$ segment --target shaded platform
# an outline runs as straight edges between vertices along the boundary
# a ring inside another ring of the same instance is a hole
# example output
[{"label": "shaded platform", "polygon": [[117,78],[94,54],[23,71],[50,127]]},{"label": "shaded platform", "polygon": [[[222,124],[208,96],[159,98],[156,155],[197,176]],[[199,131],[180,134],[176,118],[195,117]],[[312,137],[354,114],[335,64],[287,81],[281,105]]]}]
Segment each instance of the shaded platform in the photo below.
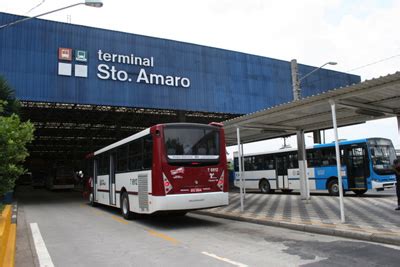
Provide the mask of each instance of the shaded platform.
[{"label": "shaded platform", "polygon": [[390,195],[386,195],[359,197],[344,197],[345,208],[346,223],[342,224],[340,220],[339,201],[337,197],[317,195],[313,195],[308,203],[301,200],[299,195],[288,195],[276,194],[268,195],[251,193],[247,193],[246,196],[244,212],[240,212],[240,197],[238,192],[230,193],[230,202],[229,206],[200,211],[198,213],[219,217],[255,223],[288,228],[297,230],[364,240],[389,244],[400,245],[400,211],[394,211],[397,201],[396,196]]}]

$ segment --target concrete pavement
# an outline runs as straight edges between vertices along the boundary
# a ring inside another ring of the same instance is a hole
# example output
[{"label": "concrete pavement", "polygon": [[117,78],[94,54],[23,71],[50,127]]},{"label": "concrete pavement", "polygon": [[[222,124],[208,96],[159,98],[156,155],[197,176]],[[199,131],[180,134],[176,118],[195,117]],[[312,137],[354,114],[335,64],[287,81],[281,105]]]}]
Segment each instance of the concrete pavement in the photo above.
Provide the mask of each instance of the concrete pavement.
[{"label": "concrete pavement", "polygon": [[346,223],[341,223],[340,217],[339,200],[337,197],[333,197],[326,195],[312,195],[311,201],[304,201],[300,199],[300,195],[292,194],[287,195],[281,194],[272,194],[246,193],[244,212],[240,212],[240,195],[236,192],[230,192],[230,202],[229,206],[199,211],[196,213],[207,215],[273,226],[283,227],[291,229],[316,233],[390,244],[400,245],[400,211],[395,211],[396,197],[393,195],[384,195],[356,197],[357,196],[348,196],[344,198]]},{"label": "concrete pavement", "polygon": [[[328,235],[376,242],[389,244],[400,245],[400,212],[394,210],[396,199],[393,193],[361,197],[350,196],[344,197],[345,205],[346,223],[342,224],[340,220],[339,203],[338,198],[329,196],[325,194],[312,195],[312,199],[307,203],[300,200],[300,196],[296,194],[277,194],[266,195],[258,193],[247,193],[245,203],[245,212],[240,213],[240,198],[238,192],[230,192],[230,206],[200,211],[196,213],[264,225],[276,226],[296,230]],[[25,217],[25,208],[23,204],[18,210],[16,266],[38,266],[36,254],[32,245],[32,237]],[[59,198],[56,193],[46,192],[48,200],[32,197],[24,202],[28,207],[45,204],[53,204],[67,205],[71,201],[81,203],[80,196],[76,193],[72,193],[70,197]],[[116,214],[115,218],[119,219],[119,211],[111,209],[111,219]],[[81,209],[86,208],[96,214],[98,209],[92,209],[83,205],[76,205]],[[275,229],[273,233],[283,234],[284,230]],[[147,222],[138,221],[143,224]],[[199,224],[204,224],[202,220]],[[148,221],[152,223],[153,219]],[[188,229],[192,227],[183,227]]]}]

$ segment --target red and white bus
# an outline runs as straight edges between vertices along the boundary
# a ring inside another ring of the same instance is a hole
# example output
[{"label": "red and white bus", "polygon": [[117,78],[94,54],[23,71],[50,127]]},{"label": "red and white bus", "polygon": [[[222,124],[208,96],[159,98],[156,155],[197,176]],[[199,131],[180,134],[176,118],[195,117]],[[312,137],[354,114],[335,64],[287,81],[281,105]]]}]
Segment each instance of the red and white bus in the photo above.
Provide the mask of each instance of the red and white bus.
[{"label": "red and white bus", "polygon": [[171,212],[183,215],[188,211],[228,205],[228,179],[224,132],[221,126],[213,123],[209,125],[185,123],[173,123],[156,125],[108,146],[93,153],[93,189],[89,196],[89,200],[92,205],[99,203],[120,208],[124,218],[129,220],[136,214],[151,214],[159,212]]}]

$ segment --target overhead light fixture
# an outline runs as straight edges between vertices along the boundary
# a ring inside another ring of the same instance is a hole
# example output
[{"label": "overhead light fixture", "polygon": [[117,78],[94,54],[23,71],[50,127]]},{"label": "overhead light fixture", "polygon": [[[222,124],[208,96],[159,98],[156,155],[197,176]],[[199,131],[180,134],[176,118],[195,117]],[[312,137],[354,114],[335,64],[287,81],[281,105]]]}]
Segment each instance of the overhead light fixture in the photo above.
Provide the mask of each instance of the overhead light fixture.
[{"label": "overhead light fixture", "polygon": [[103,6],[103,4],[102,0],[85,0],[85,2],[81,2],[64,7],[54,10],[50,11],[31,17],[26,17],[22,19],[12,22],[5,24],[0,26],[0,30],[7,27],[26,21],[36,18],[63,10],[74,7],[80,5],[86,5],[86,6],[99,8]]},{"label": "overhead light fixture", "polygon": [[103,2],[102,1],[94,0],[85,0],[85,4],[86,6],[95,7],[99,8],[103,6]]}]

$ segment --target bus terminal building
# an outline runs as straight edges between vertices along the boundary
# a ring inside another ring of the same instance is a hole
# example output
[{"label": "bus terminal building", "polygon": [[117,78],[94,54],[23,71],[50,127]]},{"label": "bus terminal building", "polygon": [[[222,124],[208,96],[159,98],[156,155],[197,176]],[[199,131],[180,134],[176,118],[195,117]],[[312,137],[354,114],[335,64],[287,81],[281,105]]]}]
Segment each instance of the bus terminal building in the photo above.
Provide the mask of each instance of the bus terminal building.
[{"label": "bus terminal building", "polygon": [[[29,146],[31,160],[53,161],[58,160],[81,160],[87,154],[158,123],[181,122],[207,123],[224,121],[238,116],[293,101],[291,63],[286,61],[176,41],[38,19],[33,19],[23,23],[0,29],[0,73],[15,91],[16,96],[22,103],[22,116],[35,124],[35,139]],[[322,69],[304,78],[301,84],[302,98],[359,82],[361,77],[341,72]],[[0,12],[0,26],[22,18],[19,16]],[[317,67],[299,64],[298,71],[300,77],[312,71]]]}]

